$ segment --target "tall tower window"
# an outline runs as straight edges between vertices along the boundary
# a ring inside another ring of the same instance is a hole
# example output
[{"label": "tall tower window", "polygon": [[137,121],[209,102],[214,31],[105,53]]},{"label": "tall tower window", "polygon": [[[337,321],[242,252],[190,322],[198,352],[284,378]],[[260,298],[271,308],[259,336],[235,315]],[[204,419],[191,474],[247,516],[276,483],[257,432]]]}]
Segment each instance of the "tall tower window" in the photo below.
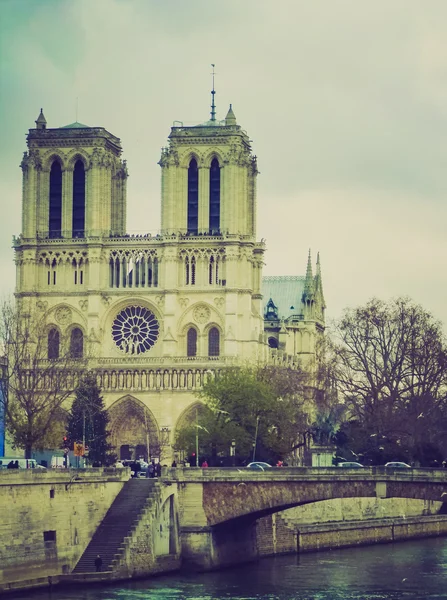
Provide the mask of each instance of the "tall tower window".
[{"label": "tall tower window", "polygon": [[187,227],[188,233],[197,234],[198,232],[198,180],[198,168],[196,159],[191,159],[188,170],[188,199],[187,222]]},{"label": "tall tower window", "polygon": [[219,331],[215,326],[209,330],[208,337],[208,356],[219,356],[220,352],[220,336]]},{"label": "tall tower window", "polygon": [[189,357],[193,357],[197,356],[197,331],[193,328],[192,327],[188,330],[187,335],[187,356]]},{"label": "tall tower window", "polygon": [[58,161],[54,161],[51,166],[50,175],[49,207],[49,236],[53,238],[57,238],[61,237],[62,211],[62,171],[60,163]]},{"label": "tall tower window", "polygon": [[218,160],[214,158],[211,163],[210,172],[210,184],[209,207],[209,229],[211,234],[217,234],[220,229],[220,168]]},{"label": "tall tower window", "polygon": [[85,171],[83,162],[79,159],[75,165],[73,175],[73,195],[72,228],[72,233],[73,237],[84,237],[85,221]]},{"label": "tall tower window", "polygon": [[70,341],[70,354],[71,358],[83,358],[83,334],[82,330],[78,328],[74,328],[71,332]]},{"label": "tall tower window", "polygon": [[59,332],[56,328],[51,328],[48,334],[48,360],[55,360],[59,358],[60,346],[60,337]]}]

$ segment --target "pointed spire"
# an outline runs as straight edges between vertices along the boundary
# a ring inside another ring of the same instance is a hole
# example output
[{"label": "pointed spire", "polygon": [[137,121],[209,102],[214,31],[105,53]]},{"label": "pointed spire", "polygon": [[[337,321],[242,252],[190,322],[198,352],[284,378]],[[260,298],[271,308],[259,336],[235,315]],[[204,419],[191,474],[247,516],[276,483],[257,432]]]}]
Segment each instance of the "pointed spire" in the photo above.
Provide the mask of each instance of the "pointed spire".
[{"label": "pointed spire", "polygon": [[321,268],[319,252],[317,255],[316,271],[315,282],[315,289],[317,294],[318,294],[321,305],[323,309],[326,308],[323,290]]},{"label": "pointed spire", "polygon": [[314,289],[314,282],[312,269],[311,258],[311,250],[309,249],[305,281],[304,288],[304,294],[305,298],[310,299],[313,297]]},{"label": "pointed spire", "polygon": [[232,125],[236,125],[237,123],[235,115],[232,108],[232,104],[231,103],[227,114],[225,120],[225,125],[229,126]]},{"label": "pointed spire", "polygon": [[211,121],[216,121],[216,114],[215,97],[214,80],[215,72],[214,70],[215,64],[212,64],[213,69],[212,76],[212,89],[211,93],[212,97],[211,110]]},{"label": "pointed spire", "polygon": [[41,108],[40,114],[35,122],[36,124],[36,128],[39,129],[46,129],[46,126],[47,122],[43,114],[43,109]]}]

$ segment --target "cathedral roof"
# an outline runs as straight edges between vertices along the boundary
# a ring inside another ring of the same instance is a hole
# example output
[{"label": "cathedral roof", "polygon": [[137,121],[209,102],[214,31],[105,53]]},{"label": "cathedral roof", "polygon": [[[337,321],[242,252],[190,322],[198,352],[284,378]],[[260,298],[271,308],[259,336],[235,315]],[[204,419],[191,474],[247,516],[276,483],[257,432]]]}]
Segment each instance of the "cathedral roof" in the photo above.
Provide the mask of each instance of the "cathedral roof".
[{"label": "cathedral roof", "polygon": [[61,127],[61,129],[67,129],[84,128],[91,128],[87,125],[77,122]]},{"label": "cathedral roof", "polygon": [[292,315],[300,314],[302,305],[302,297],[305,285],[305,276],[265,276],[262,280],[263,308],[263,313],[265,313],[266,307],[271,298],[278,310],[278,319],[286,319]]}]

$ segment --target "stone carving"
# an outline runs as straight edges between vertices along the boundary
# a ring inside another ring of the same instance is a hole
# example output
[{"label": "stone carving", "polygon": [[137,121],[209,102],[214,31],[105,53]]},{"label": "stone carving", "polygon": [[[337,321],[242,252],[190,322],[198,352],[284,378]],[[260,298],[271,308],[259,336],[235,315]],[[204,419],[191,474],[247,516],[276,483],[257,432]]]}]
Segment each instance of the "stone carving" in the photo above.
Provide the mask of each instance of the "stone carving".
[{"label": "stone carving", "polygon": [[184,309],[187,307],[190,301],[189,302],[189,298],[183,297],[182,297],[178,299],[180,306]]},{"label": "stone carving", "polygon": [[225,302],[224,298],[222,297],[218,297],[214,299],[214,302],[217,308],[220,309],[222,308]]},{"label": "stone carving", "polygon": [[179,157],[177,151],[168,149],[169,148],[163,148],[160,160],[158,164],[163,167],[175,166],[178,167],[179,165]]},{"label": "stone carving", "polygon": [[106,306],[108,306],[109,305],[111,301],[111,297],[106,295],[107,294],[101,294],[101,299]]},{"label": "stone carving", "polygon": [[62,306],[58,308],[57,308],[55,312],[55,318],[58,323],[62,325],[64,325],[70,322],[72,317],[72,313],[70,308],[66,306]]},{"label": "stone carving", "polygon": [[175,339],[173,335],[172,334],[171,329],[172,328],[168,327],[164,338],[164,341],[175,341]]},{"label": "stone carving", "polygon": [[36,304],[36,308],[40,311],[44,311],[46,310],[48,306],[48,302],[46,301],[38,301]]},{"label": "stone carving", "polygon": [[100,341],[97,333],[94,328],[91,328],[89,336],[89,341],[95,343],[99,342]]},{"label": "stone carving", "polygon": [[161,305],[164,301],[164,296],[162,295],[160,295],[155,297],[155,300],[158,305]]},{"label": "stone carving", "polygon": [[234,334],[231,326],[229,326],[226,333],[226,339],[231,340],[235,339],[234,336]]},{"label": "stone carving", "polygon": [[86,299],[82,300],[79,300],[79,305],[82,311],[86,311],[88,306],[88,300]]},{"label": "stone carving", "polygon": [[204,304],[200,304],[200,305],[195,307],[193,313],[193,317],[196,322],[200,324],[203,324],[209,321],[211,314],[211,312],[209,308]]}]

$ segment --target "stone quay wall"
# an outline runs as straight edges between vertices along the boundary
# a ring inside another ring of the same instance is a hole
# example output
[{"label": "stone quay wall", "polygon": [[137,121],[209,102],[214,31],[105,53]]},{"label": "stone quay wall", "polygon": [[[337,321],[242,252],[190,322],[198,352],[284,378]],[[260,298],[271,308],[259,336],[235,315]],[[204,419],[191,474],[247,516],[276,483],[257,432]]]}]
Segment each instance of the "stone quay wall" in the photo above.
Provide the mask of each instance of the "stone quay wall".
[{"label": "stone quay wall", "polygon": [[0,475],[0,535],[2,542],[0,546],[0,591],[5,588],[6,583],[40,577],[52,577],[69,572],[73,569],[117,495],[130,475],[129,470],[88,469],[80,471],[50,470],[1,470]]},{"label": "stone quay wall", "polygon": [[397,499],[354,498],[350,499],[335,499],[290,509],[267,516],[257,521],[257,543],[259,556],[305,552],[390,542],[443,535],[447,535],[447,516],[438,514],[443,503],[410,499]]}]

